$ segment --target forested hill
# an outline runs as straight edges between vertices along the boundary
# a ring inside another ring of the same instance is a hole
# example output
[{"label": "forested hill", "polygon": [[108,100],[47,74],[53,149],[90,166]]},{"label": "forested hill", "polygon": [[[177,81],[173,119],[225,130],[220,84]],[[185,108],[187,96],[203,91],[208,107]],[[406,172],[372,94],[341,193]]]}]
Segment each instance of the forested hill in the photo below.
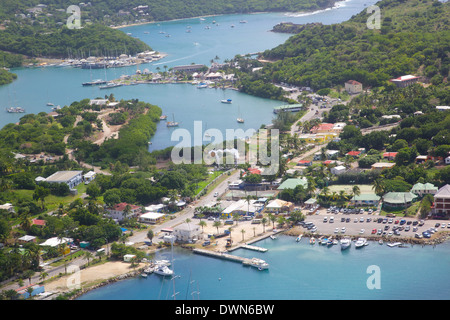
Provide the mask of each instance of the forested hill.
[{"label": "forested hill", "polygon": [[336,0],[279,0],[275,1],[267,0],[103,0],[87,1],[80,3],[69,0],[3,0],[0,9],[0,20],[13,18],[18,14],[25,14],[24,20],[29,19],[27,15],[36,7],[38,15],[43,15],[38,20],[44,19],[49,24],[66,21],[68,15],[65,12],[66,8],[75,4],[80,6],[82,19],[88,19],[93,22],[97,23],[121,25],[125,22],[136,22],[136,20],[157,21],[185,18],[207,15],[258,12],[294,12],[315,10],[333,6]]},{"label": "forested hill", "polygon": [[377,3],[381,13],[381,29],[368,29],[366,23],[370,15],[365,10],[348,21],[340,24],[330,25],[312,25],[307,28],[301,28],[299,33],[289,38],[285,43],[262,54],[263,59],[277,61],[268,64],[260,71],[258,76],[251,76],[253,81],[261,80],[278,83],[283,82],[301,86],[309,86],[315,89],[327,88],[339,85],[350,79],[362,82],[365,87],[371,86],[375,87],[387,85],[389,79],[407,74],[414,74],[423,76],[435,84],[441,83],[448,75],[450,64],[450,28],[448,18],[450,14],[450,3],[443,3],[433,0],[384,0]]},{"label": "forested hill", "polygon": [[101,25],[87,25],[80,29],[69,29],[65,26],[60,28],[44,32],[31,26],[23,26],[15,24],[0,32],[0,49],[33,57],[48,57],[65,58],[69,56],[84,56],[93,55],[97,56],[106,55],[109,53],[120,54],[124,53],[132,55],[150,49],[148,45],[138,39],[128,36],[124,32]]}]

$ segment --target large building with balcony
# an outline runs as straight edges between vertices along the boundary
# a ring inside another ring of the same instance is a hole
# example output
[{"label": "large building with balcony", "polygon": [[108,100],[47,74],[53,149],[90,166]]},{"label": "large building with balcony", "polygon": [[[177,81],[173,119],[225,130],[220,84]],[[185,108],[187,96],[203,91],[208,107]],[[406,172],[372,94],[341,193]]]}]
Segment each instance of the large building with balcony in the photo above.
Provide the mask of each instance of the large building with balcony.
[{"label": "large building with balcony", "polygon": [[441,216],[445,216],[450,214],[450,185],[448,184],[439,189],[435,194],[434,197],[434,203],[433,214]]}]

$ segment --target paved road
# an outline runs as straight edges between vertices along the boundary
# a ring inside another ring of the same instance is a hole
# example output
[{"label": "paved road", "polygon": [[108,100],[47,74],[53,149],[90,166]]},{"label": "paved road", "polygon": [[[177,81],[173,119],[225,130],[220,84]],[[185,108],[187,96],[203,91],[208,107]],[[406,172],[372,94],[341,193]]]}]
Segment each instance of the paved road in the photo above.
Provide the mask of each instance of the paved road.
[{"label": "paved road", "polygon": [[[215,201],[218,198],[213,195],[217,192],[219,196],[225,193],[228,189],[228,183],[239,179],[239,175],[240,171],[238,170],[232,174],[207,194],[198,200],[192,203],[187,207],[178,213],[176,214],[175,218],[171,220],[155,226],[153,229],[155,236],[153,240],[162,238],[161,230],[167,228],[172,228],[182,223],[187,219],[192,219],[194,215],[195,208],[201,206],[205,206]],[[141,232],[137,232],[129,238],[129,241],[136,243],[141,242],[148,241],[147,235],[147,231],[143,231]]]}]

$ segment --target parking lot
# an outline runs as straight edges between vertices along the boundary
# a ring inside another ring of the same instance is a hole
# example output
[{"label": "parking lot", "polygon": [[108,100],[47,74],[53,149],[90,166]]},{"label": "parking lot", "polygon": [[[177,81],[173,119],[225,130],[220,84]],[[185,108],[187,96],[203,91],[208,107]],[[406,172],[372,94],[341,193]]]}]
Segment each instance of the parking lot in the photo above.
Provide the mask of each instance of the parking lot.
[{"label": "parking lot", "polygon": [[305,229],[305,232],[313,232],[318,235],[355,236],[359,236],[363,237],[374,236],[414,238],[416,233],[422,235],[422,232],[432,229],[439,231],[450,231],[450,224],[445,221],[431,220],[419,220],[415,218],[391,217],[380,216],[378,211],[370,213],[367,211],[356,211],[359,213],[343,213],[345,212],[334,213],[322,208],[318,210],[313,214],[308,215],[305,222],[313,224],[316,228]]}]

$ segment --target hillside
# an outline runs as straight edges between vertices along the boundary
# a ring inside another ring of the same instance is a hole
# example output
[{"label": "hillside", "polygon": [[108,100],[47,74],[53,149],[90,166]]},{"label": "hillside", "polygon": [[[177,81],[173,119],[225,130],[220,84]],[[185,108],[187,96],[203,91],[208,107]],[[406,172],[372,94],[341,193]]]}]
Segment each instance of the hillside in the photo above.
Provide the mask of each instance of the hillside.
[{"label": "hillside", "polygon": [[[435,84],[441,83],[447,77],[450,66],[450,58],[448,54],[450,47],[450,32],[448,22],[450,14],[450,4],[432,0],[406,0],[402,1],[384,0],[376,4],[380,7],[382,17],[380,30],[367,29],[366,22],[370,16],[364,11],[344,23],[331,25],[310,25],[306,28],[297,28],[300,32],[288,39],[284,44],[262,53],[260,59],[276,61],[267,65],[255,75],[248,73],[248,86],[262,79],[267,83],[275,83],[286,82],[294,85],[311,87],[316,90],[341,85],[350,78],[363,83],[364,87],[377,87],[389,85],[387,80],[406,74],[414,74],[422,76]],[[297,30],[289,25],[285,30]]]}]

